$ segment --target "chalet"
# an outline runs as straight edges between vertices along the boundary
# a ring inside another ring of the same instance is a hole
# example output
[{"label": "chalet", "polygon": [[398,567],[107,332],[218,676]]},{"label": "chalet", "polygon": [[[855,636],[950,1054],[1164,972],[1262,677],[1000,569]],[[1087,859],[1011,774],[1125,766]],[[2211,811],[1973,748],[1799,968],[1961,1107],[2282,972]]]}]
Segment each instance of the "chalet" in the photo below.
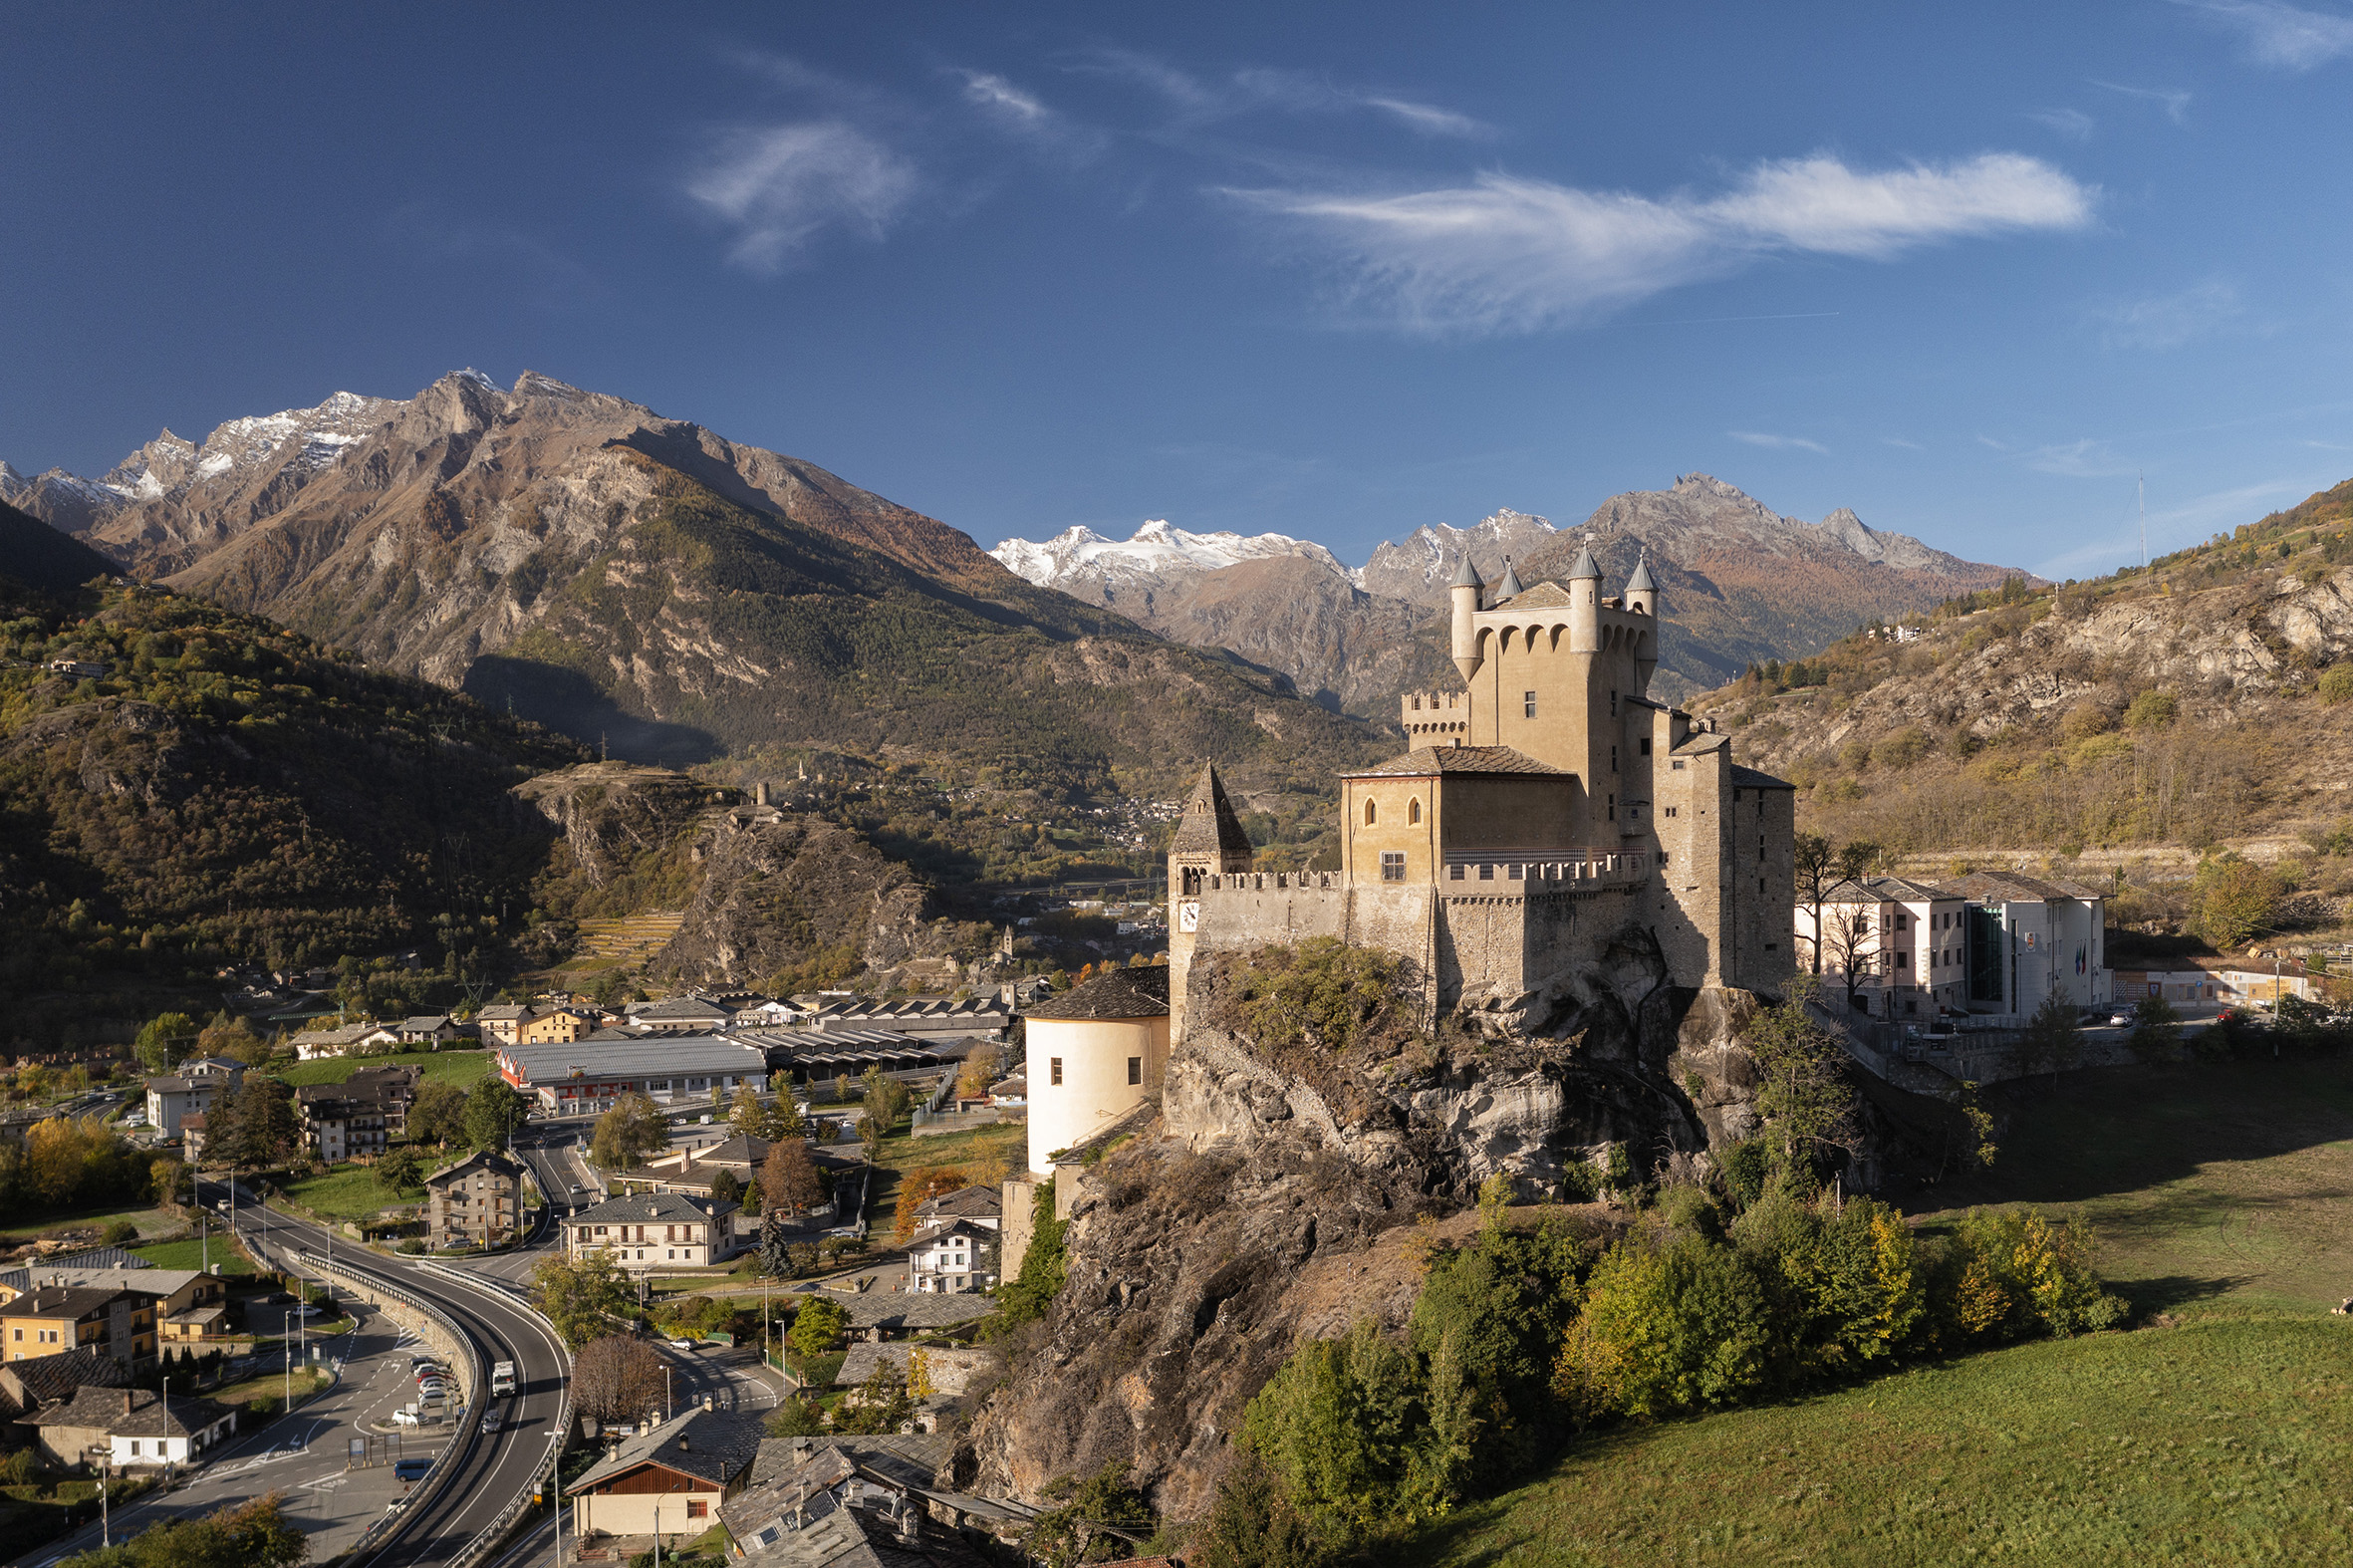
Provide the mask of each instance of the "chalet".
[{"label": "chalet", "polygon": [[722,1503],[747,1484],[762,1436],[757,1421],[737,1413],[696,1409],[654,1426],[650,1432],[627,1440],[569,1485],[577,1538],[585,1544],[597,1537],[661,1540],[670,1545],[705,1534],[718,1522]]},{"label": "chalet", "polygon": [[397,1034],[369,1023],[355,1023],[299,1031],[290,1037],[298,1059],[307,1061],[342,1056],[379,1044],[396,1043]]},{"label": "chalet", "polygon": [[496,1004],[481,1009],[476,1018],[477,1027],[485,1044],[514,1044],[524,1023],[532,1016],[531,1008],[517,1004]]},{"label": "chalet", "polygon": [[464,1038],[467,1031],[448,1015],[422,1015],[403,1019],[393,1026],[399,1042],[405,1045],[433,1045]]},{"label": "chalet", "polygon": [[1000,1229],[1002,1210],[1002,1191],[994,1184],[968,1185],[926,1200],[915,1210],[919,1227],[956,1220],[965,1220],[991,1230]]},{"label": "chalet", "polygon": [[926,1227],[909,1242],[910,1287],[916,1292],[957,1294],[985,1290],[996,1284],[997,1233],[994,1221],[984,1224],[965,1218],[954,1218]]}]

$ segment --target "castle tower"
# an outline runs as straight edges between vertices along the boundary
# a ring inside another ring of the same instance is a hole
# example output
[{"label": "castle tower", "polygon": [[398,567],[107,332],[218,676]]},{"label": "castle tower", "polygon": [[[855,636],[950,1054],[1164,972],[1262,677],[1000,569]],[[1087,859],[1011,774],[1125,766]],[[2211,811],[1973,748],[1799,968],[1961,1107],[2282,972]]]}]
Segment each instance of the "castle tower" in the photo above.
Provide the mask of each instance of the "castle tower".
[{"label": "castle tower", "polygon": [[1520,595],[1523,591],[1508,555],[1505,559],[1503,574],[1496,588],[1495,597],[1498,605]]},{"label": "castle tower", "polygon": [[1475,618],[1480,609],[1483,584],[1469,555],[1465,552],[1449,584],[1451,607],[1451,657],[1467,685],[1484,660],[1480,650]]},{"label": "castle tower", "polygon": [[1253,850],[1214,767],[1206,764],[1186,803],[1169,852],[1170,1032],[1173,1038],[1181,1038],[1185,983],[1195,942],[1203,881],[1209,877],[1248,871]]},{"label": "castle tower", "polygon": [[[1655,619],[1659,613],[1658,589],[1648,567],[1646,549],[1626,587],[1626,606],[1629,611]],[[1636,654],[1638,689],[1647,690],[1657,666],[1658,639],[1655,634],[1637,641]]]}]

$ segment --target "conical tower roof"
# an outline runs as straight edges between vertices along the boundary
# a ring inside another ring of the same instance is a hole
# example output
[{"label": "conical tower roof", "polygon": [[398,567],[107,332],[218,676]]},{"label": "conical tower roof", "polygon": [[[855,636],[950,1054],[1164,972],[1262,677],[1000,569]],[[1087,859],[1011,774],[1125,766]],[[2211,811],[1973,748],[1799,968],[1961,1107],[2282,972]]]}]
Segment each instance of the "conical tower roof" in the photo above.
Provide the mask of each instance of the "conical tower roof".
[{"label": "conical tower roof", "polygon": [[1571,581],[1582,579],[1599,579],[1602,574],[1589,547],[1581,547],[1580,552],[1568,576]]},{"label": "conical tower roof", "polygon": [[1484,585],[1467,550],[1460,559],[1448,586],[1453,587],[1468,586],[1481,589]]},{"label": "conical tower roof", "polygon": [[1205,765],[1189,797],[1172,844],[1172,852],[1250,856],[1253,849],[1213,765]]},{"label": "conical tower roof", "polygon": [[1511,563],[1510,558],[1506,556],[1502,578],[1496,587],[1496,596],[1499,601],[1515,597],[1523,591]]},{"label": "conical tower roof", "polygon": [[1626,586],[1628,593],[1647,592],[1657,592],[1657,586],[1648,568],[1646,551],[1638,561],[1638,565]]}]

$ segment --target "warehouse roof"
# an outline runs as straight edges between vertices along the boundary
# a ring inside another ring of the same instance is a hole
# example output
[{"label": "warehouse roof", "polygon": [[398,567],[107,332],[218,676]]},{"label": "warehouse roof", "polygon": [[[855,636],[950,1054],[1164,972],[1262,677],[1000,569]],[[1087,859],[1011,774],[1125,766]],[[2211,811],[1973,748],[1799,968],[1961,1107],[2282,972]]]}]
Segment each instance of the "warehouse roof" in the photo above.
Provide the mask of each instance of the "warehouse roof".
[{"label": "warehouse roof", "polygon": [[627,1040],[592,1040],[502,1047],[499,1056],[530,1084],[554,1084],[576,1076],[591,1080],[633,1077],[764,1073],[766,1055],[755,1047],[724,1037],[700,1035],[651,1035]]}]

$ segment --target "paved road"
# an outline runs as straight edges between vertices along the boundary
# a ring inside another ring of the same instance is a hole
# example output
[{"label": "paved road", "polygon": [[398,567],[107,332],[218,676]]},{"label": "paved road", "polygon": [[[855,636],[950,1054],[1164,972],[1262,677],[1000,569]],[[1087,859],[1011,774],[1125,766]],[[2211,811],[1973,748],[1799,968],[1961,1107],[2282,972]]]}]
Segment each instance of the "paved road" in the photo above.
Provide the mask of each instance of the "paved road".
[{"label": "paved road", "polygon": [[[217,1450],[188,1484],[172,1492],[153,1494],[117,1511],[112,1522],[117,1542],[166,1517],[196,1517],[275,1489],[283,1491],[288,1512],[312,1540],[312,1558],[323,1561],[347,1550],[395,1498],[399,1489],[389,1466],[348,1470],[345,1438],[370,1422],[387,1420],[395,1405],[413,1397],[404,1359],[414,1342],[405,1329],[378,1311],[361,1306],[353,1330],[320,1342],[323,1366],[341,1368],[337,1384],[298,1411]],[[27,1556],[26,1562],[42,1566],[99,1544],[100,1530],[95,1526]],[[430,1456],[442,1446],[443,1436],[405,1436],[392,1456]]]},{"label": "paved road", "polygon": [[[561,1410],[566,1363],[559,1346],[538,1317],[494,1287],[465,1284],[414,1262],[388,1258],[344,1244],[339,1249],[326,1229],[274,1212],[240,1205],[239,1222],[248,1244],[282,1261],[304,1252],[329,1254],[357,1274],[384,1281],[436,1303],[480,1349],[485,1372],[499,1359],[517,1362],[521,1386],[516,1398],[490,1402],[485,1391],[473,1409],[496,1408],[504,1418],[499,1433],[483,1435],[476,1420],[468,1420],[452,1439],[459,1447],[448,1482],[406,1516],[387,1545],[368,1560],[371,1568],[422,1568],[447,1562],[547,1467]],[[351,1434],[335,1434],[337,1444]]]}]

